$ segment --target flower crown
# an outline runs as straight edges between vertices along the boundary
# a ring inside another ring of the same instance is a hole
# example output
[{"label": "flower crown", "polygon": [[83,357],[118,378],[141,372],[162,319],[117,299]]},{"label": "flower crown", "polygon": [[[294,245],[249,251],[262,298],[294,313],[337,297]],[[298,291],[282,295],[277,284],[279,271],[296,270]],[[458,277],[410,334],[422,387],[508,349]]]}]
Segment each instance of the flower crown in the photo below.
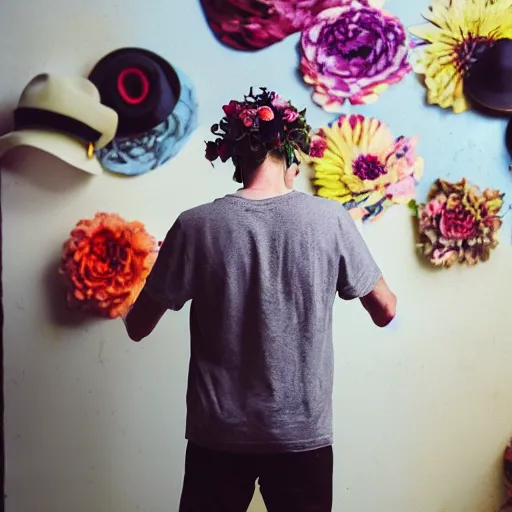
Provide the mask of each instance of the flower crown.
[{"label": "flower crown", "polygon": [[235,164],[238,165],[238,157],[251,152],[256,158],[264,159],[268,152],[276,149],[283,151],[289,167],[295,160],[295,150],[308,155],[311,129],[307,124],[305,117],[306,110],[299,111],[288,101],[284,100],[274,92],[270,92],[265,88],[260,88],[262,93],[255,95],[251,87],[249,94],[244,97],[244,101],[238,102],[233,100],[223,107],[225,115],[219,123],[212,126],[211,131],[218,139],[206,143],[206,157],[211,163],[219,157],[223,163],[232,158]]}]

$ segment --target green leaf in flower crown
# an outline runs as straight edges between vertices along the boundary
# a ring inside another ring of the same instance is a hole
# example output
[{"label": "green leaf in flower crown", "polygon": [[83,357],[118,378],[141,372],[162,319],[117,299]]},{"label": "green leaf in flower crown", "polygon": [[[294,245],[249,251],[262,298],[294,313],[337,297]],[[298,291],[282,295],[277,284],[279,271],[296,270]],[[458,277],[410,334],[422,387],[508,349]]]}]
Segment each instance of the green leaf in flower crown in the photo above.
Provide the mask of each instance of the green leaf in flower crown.
[{"label": "green leaf in flower crown", "polygon": [[408,206],[411,210],[413,212],[414,216],[418,218],[419,216],[419,206],[415,199],[411,199],[408,204]]},{"label": "green leaf in flower crown", "polygon": [[285,143],[284,146],[286,153],[287,167],[290,167],[294,161],[294,152],[293,148],[290,143]]}]

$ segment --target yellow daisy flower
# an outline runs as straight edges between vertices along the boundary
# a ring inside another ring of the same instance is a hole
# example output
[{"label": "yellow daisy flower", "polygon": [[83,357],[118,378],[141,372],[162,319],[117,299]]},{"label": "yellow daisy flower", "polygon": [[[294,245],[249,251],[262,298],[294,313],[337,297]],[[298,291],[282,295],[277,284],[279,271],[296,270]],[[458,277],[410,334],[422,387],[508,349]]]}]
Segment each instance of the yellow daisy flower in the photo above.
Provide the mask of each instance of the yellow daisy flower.
[{"label": "yellow daisy flower", "polygon": [[463,78],[471,65],[485,49],[501,38],[512,38],[512,0],[434,0],[423,17],[430,22],[409,28],[409,32],[421,40],[413,51],[413,68],[416,73],[425,76],[425,85],[427,89],[427,100],[429,104],[436,104],[444,108],[452,108],[455,113],[461,113],[471,108],[463,89]]},{"label": "yellow daisy flower", "polygon": [[415,152],[416,138],[399,137],[394,139],[388,127],[375,118],[365,118],[360,115],[342,116],[331,125],[323,128],[312,138],[310,152],[311,162],[315,171],[314,184],[317,188],[317,195],[342,202],[354,218],[377,220],[386,208],[394,204],[407,204],[415,195],[415,187],[423,172],[423,159],[417,156]]}]

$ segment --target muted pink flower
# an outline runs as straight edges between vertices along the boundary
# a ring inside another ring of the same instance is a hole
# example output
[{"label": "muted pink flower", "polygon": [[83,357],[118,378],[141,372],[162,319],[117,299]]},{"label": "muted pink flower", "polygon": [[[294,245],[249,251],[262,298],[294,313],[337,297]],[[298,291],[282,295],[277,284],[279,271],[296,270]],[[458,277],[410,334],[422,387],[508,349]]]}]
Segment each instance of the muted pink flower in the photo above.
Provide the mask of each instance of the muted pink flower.
[{"label": "muted pink flower", "polygon": [[477,232],[477,223],[473,214],[460,203],[454,208],[444,208],[441,214],[439,225],[440,232],[446,239],[458,239],[462,240],[471,238],[475,236]]},{"label": "muted pink flower", "polygon": [[274,98],[272,101],[272,105],[277,109],[281,110],[285,109],[289,106],[290,102],[276,94],[275,94]]},{"label": "muted pink flower", "polygon": [[491,250],[498,245],[497,233],[502,224],[502,220],[498,213],[503,204],[503,194],[496,190],[486,189],[483,193],[476,187],[470,184],[464,179],[454,184],[438,178],[432,187],[428,195],[428,202],[420,207],[419,225],[420,237],[420,246],[423,253],[434,265],[448,267],[456,263],[463,263],[474,265],[481,261],[489,260]]},{"label": "muted pink flower", "polygon": [[286,109],[284,113],[283,118],[286,122],[291,123],[295,122],[298,117],[298,112],[290,109]]},{"label": "muted pink flower", "polygon": [[224,113],[229,117],[236,117],[239,113],[240,109],[240,105],[236,102],[237,101],[231,100],[228,105],[224,105],[223,108]]},{"label": "muted pink flower", "polygon": [[436,266],[446,266],[448,267],[452,265],[457,261],[458,257],[458,250],[451,248],[443,248],[441,249],[437,248],[432,251],[431,259],[432,263]]},{"label": "muted pink flower", "polygon": [[416,192],[416,182],[415,177],[409,176],[402,179],[395,183],[389,185],[386,190],[386,194],[387,198],[394,200],[395,202],[402,203],[406,201],[401,199],[403,198],[415,197]]},{"label": "muted pink flower", "polygon": [[254,124],[254,120],[258,112],[254,109],[247,109],[242,111],[241,111],[239,115],[240,118],[243,122],[246,127],[250,127]]},{"label": "muted pink flower", "polygon": [[311,157],[316,158],[322,158],[327,148],[327,142],[325,138],[321,136],[312,136],[310,144],[310,151],[309,153]]},{"label": "muted pink flower", "polygon": [[435,217],[441,214],[444,208],[445,204],[446,203],[436,200],[431,200],[426,204],[425,209],[425,214],[429,216],[430,217]]}]

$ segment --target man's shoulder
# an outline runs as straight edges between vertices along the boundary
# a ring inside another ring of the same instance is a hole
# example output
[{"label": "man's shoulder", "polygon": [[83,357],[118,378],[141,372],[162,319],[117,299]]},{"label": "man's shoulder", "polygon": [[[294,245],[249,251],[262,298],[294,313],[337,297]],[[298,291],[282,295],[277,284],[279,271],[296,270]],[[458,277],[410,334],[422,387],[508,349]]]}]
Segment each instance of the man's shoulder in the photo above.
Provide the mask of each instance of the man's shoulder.
[{"label": "man's shoulder", "polygon": [[214,221],[227,213],[229,203],[222,197],[214,200],[191,208],[184,211],[179,215],[178,219],[184,228],[194,229],[198,226],[204,226],[211,223],[210,221]]},{"label": "man's shoulder", "polygon": [[186,210],[181,213],[179,217],[184,221],[202,217],[210,215],[214,210],[218,210],[222,209],[222,205],[220,204],[224,198],[222,197],[206,203],[204,203]]},{"label": "man's shoulder", "polygon": [[[338,219],[342,218],[347,215],[346,211],[341,203],[332,199],[328,199],[301,192],[294,192],[294,201],[288,201],[285,207],[293,211],[300,216],[299,214],[311,220],[319,217],[323,218]],[[199,224],[204,224],[206,221],[228,216],[232,219],[232,211],[236,206],[236,202],[232,196],[228,195],[186,210],[180,214],[179,218],[183,224],[191,226]]]},{"label": "man's shoulder", "polygon": [[331,211],[336,211],[343,207],[340,202],[331,199],[327,199],[322,197],[310,194],[300,192],[301,200],[315,208],[324,209]]},{"label": "man's shoulder", "polygon": [[300,203],[298,206],[306,218],[326,219],[337,220],[337,221],[342,220],[347,216],[347,212],[341,202],[335,200],[304,193],[300,193]]}]

